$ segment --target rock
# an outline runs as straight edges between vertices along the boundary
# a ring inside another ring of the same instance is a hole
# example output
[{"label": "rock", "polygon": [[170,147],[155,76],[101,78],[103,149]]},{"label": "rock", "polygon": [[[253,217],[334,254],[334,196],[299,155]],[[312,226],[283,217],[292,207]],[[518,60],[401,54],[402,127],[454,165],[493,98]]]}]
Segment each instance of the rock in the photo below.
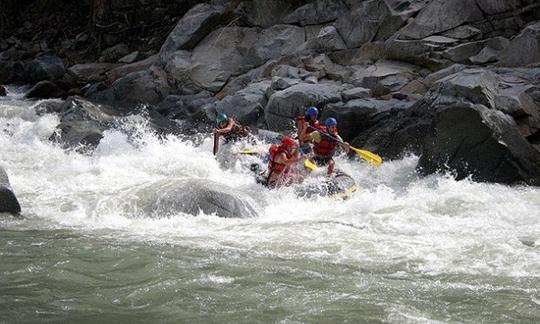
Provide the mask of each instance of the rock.
[{"label": "rock", "polygon": [[54,83],[47,80],[37,82],[25,95],[25,98],[32,99],[41,99],[56,98],[65,97],[66,92],[61,89]]},{"label": "rock", "polygon": [[[482,12],[476,4],[474,0],[457,0],[453,1],[439,0],[433,0],[424,8],[420,12],[409,24],[400,30],[400,38],[419,39],[455,28],[466,23],[482,20],[483,16]],[[443,15],[439,13],[444,13]]]},{"label": "rock", "polygon": [[298,5],[299,1],[281,0],[274,0],[270,1],[266,0],[253,0],[249,1],[244,1],[241,5],[242,7],[240,11],[235,14],[246,21],[246,25],[267,28],[283,22],[284,17],[291,13]]},{"label": "rock", "polygon": [[204,3],[201,3],[190,9],[178,22],[161,47],[159,55],[159,60],[163,67],[168,63],[173,53],[178,50],[187,50],[192,49],[217,26],[226,20],[225,11],[225,7],[221,6],[216,6]]},{"label": "rock", "polygon": [[194,49],[192,57],[193,65],[190,76],[191,80],[197,85],[213,92],[219,91],[231,76],[244,73],[257,66],[264,64],[267,60],[294,53],[304,41],[305,33],[302,28],[284,25],[277,25],[261,31],[255,28],[227,27],[216,30],[207,37]]},{"label": "rock", "polygon": [[446,31],[440,35],[442,35],[448,37],[459,39],[467,39],[474,38],[477,36],[483,35],[482,34],[481,30],[475,27],[468,25],[462,25],[457,27],[450,30]]},{"label": "rock", "polygon": [[60,121],[57,127],[58,132],[54,132],[50,139],[61,144],[66,149],[74,148],[83,152],[94,149],[96,147],[103,136],[103,132],[113,126],[114,119],[119,114],[112,108],[105,105],[98,105],[82,98],[78,97],[69,97],[58,109],[61,114]]},{"label": "rock", "polygon": [[[489,57],[485,59],[486,55],[488,55],[490,51],[495,52],[501,51],[503,49],[508,46],[509,42],[506,38],[502,37],[497,37],[481,41],[466,43],[450,48],[443,52],[443,56],[455,62],[460,63],[466,63],[470,61],[474,61],[481,62],[485,63],[489,61]],[[479,54],[483,51],[482,55]],[[474,59],[470,59],[474,57]]]},{"label": "rock", "polygon": [[128,64],[132,63],[141,59],[141,55],[139,51],[135,51],[123,57],[118,60],[119,63],[124,63]]},{"label": "rock", "polygon": [[0,166],[0,213],[4,213],[19,214],[21,211],[21,207],[11,187],[8,176],[4,168]]},{"label": "rock", "polygon": [[384,58],[386,54],[384,42],[370,42],[363,44],[360,48],[352,49],[340,50],[326,53],[332,61],[338,64],[343,65],[354,65],[368,63],[373,63],[373,62]]},{"label": "rock", "polygon": [[157,111],[164,116],[171,119],[179,119],[186,121],[197,123],[201,123],[205,122],[210,123],[214,120],[209,120],[203,107],[204,107],[216,101],[215,97],[212,97],[210,92],[203,91],[193,95],[184,95],[180,96],[176,95],[168,95],[159,105]]},{"label": "rock", "polygon": [[374,125],[373,115],[387,111],[398,106],[405,107],[410,107],[413,103],[404,104],[397,100],[381,100],[370,98],[366,98],[364,99],[356,99],[345,102],[347,103],[340,102],[327,104],[324,108],[320,119],[323,120],[328,117],[335,117],[338,122],[338,126],[340,131],[340,135],[346,140],[350,140],[358,136],[361,132]]},{"label": "rock", "polygon": [[434,85],[440,87],[442,95],[465,98],[473,103],[485,105],[491,108],[495,108],[495,97],[498,92],[498,86],[499,80],[495,73],[487,70],[479,69],[467,69],[444,78],[436,82]]},{"label": "rock", "polygon": [[158,54],[146,58],[146,59],[129,64],[124,65],[114,68],[107,73],[109,83],[111,83],[131,73],[136,72],[143,71],[148,69],[157,62],[158,58]]},{"label": "rock", "polygon": [[421,95],[424,95],[428,90],[428,89],[425,84],[421,81],[417,79],[411,81],[406,85],[400,89],[399,88],[399,93],[405,95],[408,99],[413,98],[418,99],[417,97]]},{"label": "rock", "polygon": [[99,101],[111,103],[113,102],[120,103],[139,103],[156,104],[162,101],[172,90],[168,82],[166,73],[162,70],[156,67],[151,67],[150,69],[131,73],[115,81],[110,88],[104,91],[94,94],[91,98]]},{"label": "rock", "polygon": [[532,63],[536,63],[540,62],[540,22],[527,26],[521,33],[511,40],[510,44],[501,52],[499,59],[500,65],[512,67],[521,66],[525,66]]},{"label": "rock", "polygon": [[343,91],[342,96],[344,101],[348,101],[354,99],[362,99],[366,98],[371,97],[372,93],[370,89],[368,89],[360,87],[355,87],[357,88],[354,88]]},{"label": "rock", "polygon": [[216,115],[219,113],[224,113],[234,118],[244,125],[256,125],[263,122],[264,108],[266,106],[268,99],[266,98],[266,94],[271,84],[269,81],[262,81],[260,82],[251,84],[246,88],[232,95],[230,95],[206,107],[205,110],[210,120],[214,120]]},{"label": "rock", "polygon": [[295,85],[284,90],[273,93],[265,109],[265,119],[270,130],[277,131],[291,130],[294,117],[303,114],[305,108],[309,106],[314,106],[321,107],[328,103],[341,101],[341,93],[343,89],[341,85],[334,83],[326,82],[324,83],[312,84],[302,83]]},{"label": "rock", "polygon": [[299,50],[299,52],[323,52],[341,50],[348,48],[334,26],[328,26],[323,28],[322,28],[318,34],[315,38],[310,39],[303,44]]},{"label": "rock", "polygon": [[385,44],[385,57],[386,59],[403,61],[426,67],[434,71],[444,68],[452,64],[452,62],[446,59],[437,58],[439,52],[445,49],[445,45],[438,43],[432,43],[423,39],[419,40],[408,40],[390,39]]},{"label": "rock", "polygon": [[444,69],[442,69],[429,75],[424,78],[423,82],[428,88],[432,86],[435,82],[448,76],[464,70],[468,68],[466,65],[458,64],[454,64]]},{"label": "rock", "polygon": [[483,49],[486,44],[486,41],[479,41],[475,42],[471,42],[458,45],[454,47],[448,49],[443,52],[443,57],[444,57],[454,62],[459,63],[467,63],[469,58],[476,55]]},{"label": "rock", "polygon": [[254,217],[258,215],[258,208],[256,203],[251,196],[243,192],[223,184],[214,182],[207,180],[194,179],[173,181],[169,180],[159,182],[139,190],[134,196],[139,197],[137,201],[137,205],[142,207],[143,211],[148,215],[158,215],[165,217],[182,213],[197,216],[202,212],[206,215],[214,215],[219,217],[230,218],[241,218]]},{"label": "rock", "polygon": [[62,78],[65,72],[64,62],[59,57],[52,55],[48,56],[43,56],[36,59],[30,62],[26,70],[26,78],[32,82],[36,82],[44,80],[54,81]]},{"label": "rock", "polygon": [[88,33],[84,32],[80,32],[82,33],[77,34],[75,38],[75,40],[77,44],[82,44],[88,41],[89,37]]},{"label": "rock", "polygon": [[7,91],[5,87],[1,85],[0,86],[0,96],[5,96],[7,95]]},{"label": "rock", "polygon": [[535,149],[521,136],[515,123],[501,112],[490,109],[482,105],[464,105],[457,104],[439,110],[438,109],[423,146],[423,153],[418,164],[419,171],[423,174],[428,174],[448,170],[458,179],[463,179],[469,177],[476,181],[483,181],[503,183],[525,182],[531,185],[538,185],[540,181],[540,153]]},{"label": "rock", "polygon": [[123,43],[121,43],[106,49],[102,52],[100,58],[99,57],[99,62],[104,63],[104,62],[111,63],[115,63],[121,58],[129,54],[129,49],[127,45]]},{"label": "rock", "polygon": [[302,61],[307,71],[311,72],[309,75],[303,76],[304,81],[311,77],[315,77],[316,80],[325,77],[329,79],[334,80],[342,81],[348,79],[352,72],[348,69],[336,64],[325,54],[320,54],[316,56],[303,57]]},{"label": "rock", "polygon": [[347,6],[340,0],[317,0],[299,7],[291,13],[284,17],[282,21],[287,24],[298,24],[301,26],[321,24],[335,20],[348,11]]},{"label": "rock", "polygon": [[301,81],[302,80],[283,77],[275,76],[272,78],[271,89],[275,91],[283,90],[292,86],[300,83]]},{"label": "rock", "polygon": [[337,19],[336,23],[336,27],[340,34],[343,38],[348,48],[355,48],[359,47],[363,44],[377,40],[385,40],[396,32],[404,23],[401,17],[397,16],[392,16],[391,12],[384,1],[372,0],[368,0],[361,3]]},{"label": "rock", "polygon": [[2,38],[0,38],[0,51],[4,51],[8,49],[9,48],[9,44]]},{"label": "rock", "polygon": [[478,65],[490,63],[494,62],[498,60],[498,56],[500,52],[488,46],[486,46],[476,55],[469,58],[469,61],[473,63],[474,64],[478,64]]},{"label": "rock", "polygon": [[400,88],[409,83],[412,79],[416,78],[416,71],[420,70],[420,68],[410,64],[394,61],[379,61],[375,64],[360,68],[353,73],[348,82],[358,86],[359,86],[373,90],[373,95],[377,96],[381,96],[400,89]]},{"label": "rock", "polygon": [[83,64],[77,64],[70,67],[67,72],[77,80],[84,82],[98,82],[102,81],[106,79],[106,73],[112,69],[119,66],[117,64],[105,63],[87,63]]}]

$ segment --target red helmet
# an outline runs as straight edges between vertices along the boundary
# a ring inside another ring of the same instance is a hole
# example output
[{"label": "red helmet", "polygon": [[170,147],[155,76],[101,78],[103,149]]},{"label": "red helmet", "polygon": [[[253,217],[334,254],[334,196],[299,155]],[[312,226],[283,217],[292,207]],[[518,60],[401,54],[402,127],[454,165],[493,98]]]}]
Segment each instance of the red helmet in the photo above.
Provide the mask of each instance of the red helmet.
[{"label": "red helmet", "polygon": [[296,147],[298,146],[298,142],[292,138],[288,136],[284,136],[281,138],[281,142],[283,146],[289,148]]}]

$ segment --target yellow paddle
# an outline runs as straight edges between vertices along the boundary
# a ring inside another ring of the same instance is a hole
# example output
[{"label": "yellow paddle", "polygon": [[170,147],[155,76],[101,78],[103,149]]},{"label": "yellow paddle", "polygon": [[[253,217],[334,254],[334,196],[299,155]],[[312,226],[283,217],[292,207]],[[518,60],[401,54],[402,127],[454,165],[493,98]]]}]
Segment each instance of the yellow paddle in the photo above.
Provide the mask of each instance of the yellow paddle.
[{"label": "yellow paddle", "polygon": [[246,154],[250,155],[262,153],[260,151],[252,149],[245,149],[240,151],[239,150],[238,154]]},{"label": "yellow paddle", "polygon": [[305,159],[304,162],[304,166],[309,169],[312,170],[312,171],[317,169],[317,167],[311,160],[307,159]]},{"label": "yellow paddle", "polygon": [[[382,158],[378,155],[369,151],[356,148],[349,145],[349,148],[353,150],[358,155],[369,162],[376,166],[379,166],[382,162]],[[311,128],[330,139],[335,141],[343,145],[345,143],[344,142],[333,136],[328,133],[322,131],[322,130],[309,126]],[[316,135],[316,133],[311,133],[310,135],[312,139],[315,139]],[[320,138],[317,140],[320,141]]]}]

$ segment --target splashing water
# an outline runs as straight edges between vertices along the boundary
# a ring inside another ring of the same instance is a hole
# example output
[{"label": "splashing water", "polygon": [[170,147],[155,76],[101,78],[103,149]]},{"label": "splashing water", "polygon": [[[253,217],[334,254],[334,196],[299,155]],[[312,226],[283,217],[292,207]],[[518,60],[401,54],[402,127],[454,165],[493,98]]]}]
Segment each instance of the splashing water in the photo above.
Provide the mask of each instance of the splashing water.
[{"label": "splashing water", "polygon": [[[417,157],[412,156],[375,167],[359,160],[336,159],[340,168],[353,177],[360,189],[348,200],[298,198],[291,190],[269,190],[256,183],[248,171],[239,166],[223,171],[212,154],[210,135],[200,146],[174,136],[162,139],[153,135],[142,116],[126,117],[120,129],[108,131],[93,154],[85,155],[65,151],[48,140],[59,122],[57,114],[36,115],[34,102],[21,100],[20,89],[11,87],[7,98],[0,98],[0,158],[23,209],[23,218],[0,216],[0,321],[70,321],[98,319],[119,322],[145,322],[156,320],[202,322],[341,322],[345,321],[404,322],[536,322],[540,321],[540,189],[460,181],[441,175],[420,178],[415,172]],[[185,214],[147,215],[137,203],[161,186],[185,179],[205,179],[248,193],[258,203],[260,217],[244,219],[225,219],[201,213],[198,217]]]}]

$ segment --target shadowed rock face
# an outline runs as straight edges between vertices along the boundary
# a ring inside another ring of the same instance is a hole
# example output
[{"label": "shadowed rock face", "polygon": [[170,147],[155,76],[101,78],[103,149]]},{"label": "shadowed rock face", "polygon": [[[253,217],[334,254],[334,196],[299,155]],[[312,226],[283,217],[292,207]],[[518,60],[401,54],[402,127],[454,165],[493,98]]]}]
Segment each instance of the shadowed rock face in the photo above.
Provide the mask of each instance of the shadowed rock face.
[{"label": "shadowed rock face", "polygon": [[137,194],[141,199],[137,202],[143,210],[145,214],[150,215],[164,216],[185,213],[195,216],[199,215],[201,211],[207,215],[214,214],[219,217],[232,218],[244,218],[257,216],[257,207],[255,202],[251,197],[244,193],[224,185],[206,180],[190,179],[191,180],[169,181],[162,183],[154,184],[151,186],[140,190]]},{"label": "shadowed rock face", "polygon": [[0,213],[7,213],[18,214],[22,211],[19,203],[11,187],[7,174],[4,169],[0,166]]},{"label": "shadowed rock face", "polygon": [[481,105],[453,105],[437,112],[424,143],[423,153],[418,165],[420,172],[426,174],[450,170],[459,180],[471,176],[473,180],[506,183],[524,182],[534,185],[540,184],[540,153],[520,135],[518,127],[510,117],[499,111],[493,110]]}]

